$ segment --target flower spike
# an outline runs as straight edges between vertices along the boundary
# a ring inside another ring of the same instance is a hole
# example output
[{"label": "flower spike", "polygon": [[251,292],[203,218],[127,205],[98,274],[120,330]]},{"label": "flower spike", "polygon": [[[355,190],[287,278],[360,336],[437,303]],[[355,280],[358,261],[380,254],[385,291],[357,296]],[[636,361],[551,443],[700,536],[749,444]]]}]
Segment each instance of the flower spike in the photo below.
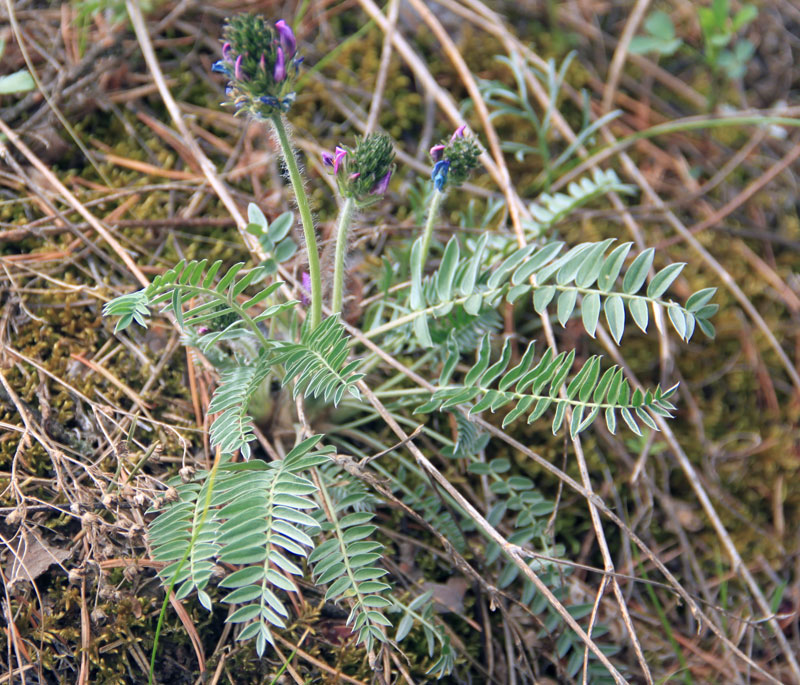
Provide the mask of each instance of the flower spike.
[{"label": "flower spike", "polygon": [[249,114],[258,119],[267,119],[279,112],[287,112],[295,100],[294,85],[303,58],[297,54],[297,41],[291,28],[282,20],[272,24],[258,15],[244,14],[233,17],[227,21],[223,31],[222,60],[213,64],[212,71],[222,73],[230,79],[227,90],[229,97],[227,104],[232,105],[240,112]]}]

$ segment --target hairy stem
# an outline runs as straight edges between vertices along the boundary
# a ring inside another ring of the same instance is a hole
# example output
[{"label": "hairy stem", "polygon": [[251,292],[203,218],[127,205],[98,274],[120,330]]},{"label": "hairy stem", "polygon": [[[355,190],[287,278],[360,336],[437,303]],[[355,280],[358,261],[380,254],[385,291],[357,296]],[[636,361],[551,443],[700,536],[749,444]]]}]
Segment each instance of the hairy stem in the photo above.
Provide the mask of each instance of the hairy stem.
[{"label": "hairy stem", "polygon": [[354,214],[355,206],[355,199],[348,197],[345,200],[340,212],[337,230],[333,291],[331,305],[331,310],[334,315],[342,311],[344,285],[344,265],[347,249],[347,234]]},{"label": "hairy stem", "polygon": [[311,306],[310,323],[312,331],[318,326],[321,320],[322,308],[322,286],[319,256],[314,226],[309,204],[302,179],[283,119],[281,114],[276,114],[271,119],[280,143],[295,195],[301,218],[307,251],[309,273],[311,284]]},{"label": "hairy stem", "polygon": [[444,197],[444,193],[434,188],[429,207],[428,214],[424,231],[421,258],[423,266],[427,260],[433,230],[433,226],[438,215],[441,203]]}]

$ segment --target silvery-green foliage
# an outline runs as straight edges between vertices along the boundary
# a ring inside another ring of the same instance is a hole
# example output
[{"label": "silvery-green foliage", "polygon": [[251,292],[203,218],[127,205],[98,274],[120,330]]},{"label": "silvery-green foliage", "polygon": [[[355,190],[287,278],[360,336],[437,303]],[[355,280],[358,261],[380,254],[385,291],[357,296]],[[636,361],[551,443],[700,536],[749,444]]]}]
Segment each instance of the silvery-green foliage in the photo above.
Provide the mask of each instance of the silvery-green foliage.
[{"label": "silvery-green foliage", "polygon": [[176,588],[176,597],[180,600],[196,590],[200,603],[210,611],[213,605],[206,589],[214,570],[214,560],[220,549],[217,541],[218,523],[215,512],[208,509],[207,505],[214,481],[204,477],[199,481],[186,484],[175,483],[178,499],[166,507],[149,527],[148,539],[152,547],[154,561],[171,562],[158,573],[167,586],[172,582]]},{"label": "silvery-green foliage", "polygon": [[[227,621],[241,625],[239,640],[254,639],[260,655],[273,640],[271,631],[290,622],[285,593],[298,592],[294,579],[309,571],[316,585],[326,587],[325,600],[349,605],[347,624],[368,651],[391,640],[402,641],[416,623],[421,627],[434,663],[429,673],[440,678],[453,670],[456,654],[426,592],[403,607],[384,578],[383,546],[375,540],[375,503],[364,484],[341,473],[329,459],[333,447],[318,449],[320,435],[300,443],[282,462],[251,460],[250,443],[256,435],[247,406],[268,377],[328,407],[346,404],[350,412],[361,410],[360,384],[369,365],[351,358],[353,343],[336,315],[312,329],[304,325],[297,336],[294,300],[282,300],[281,282],[270,280],[297,247],[288,235],[294,217],[286,212],[270,224],[256,205],[249,206],[247,230],[257,237],[268,258],[250,270],[240,263],[224,270],[222,262],[182,261],[143,289],[108,302],[103,312],[119,317],[117,332],[134,322],[146,327],[154,306],[170,314],[189,344],[201,350],[220,370],[220,380],[207,411],[218,414],[210,429],[211,444],[223,456],[216,468],[193,482],[175,485],[179,497],[160,513],[148,531],[155,559],[168,563],[159,574],[180,599],[196,592],[201,605],[212,610],[211,577],[221,572],[222,602],[237,606]],[[419,354],[420,370],[438,378],[433,391],[403,388],[388,409],[398,414],[415,405],[418,413],[440,412],[444,424],[455,414],[456,441],[438,436],[444,457],[465,460],[467,473],[479,475],[492,494],[488,522],[509,531],[508,541],[556,560],[566,552],[545,528],[555,505],[526,477],[513,474],[510,459],[492,456],[488,437],[470,417],[485,411],[504,410],[503,428],[523,418],[530,424],[547,414],[554,434],[566,427],[574,438],[601,416],[612,433],[620,417],[630,430],[657,429],[655,417],[671,417],[674,389],[634,390],[621,369],[593,356],[575,368],[575,349],[557,353],[547,346],[538,356],[532,342],[513,366],[511,340],[496,344],[502,321],[498,311],[504,303],[557,320],[563,326],[575,318],[593,338],[602,319],[618,345],[630,321],[646,333],[652,311],[688,342],[697,328],[713,337],[714,287],[695,292],[681,305],[666,294],[685,264],[668,264],[648,280],[656,256],[650,248],[629,259],[632,243],[615,244],[612,239],[575,245],[535,242],[576,209],[605,193],[630,191],[612,171],[596,171],[566,187],[566,193],[544,194],[529,208],[534,219],[525,226],[532,244],[520,249],[502,232],[464,233],[448,240],[434,269],[422,260],[422,237],[386,258],[375,288],[381,294],[368,309],[361,328],[389,353]],[[392,465],[372,464],[396,495],[463,553],[470,551],[464,533],[475,533],[474,521],[447,495],[433,490],[414,465],[395,453]],[[545,161],[544,183],[615,112],[583,129],[577,140],[558,156],[548,154],[552,111],[537,113],[528,101],[525,69],[532,69],[515,56],[505,61],[517,80],[517,93],[495,83],[482,85],[494,114],[521,117],[535,126],[539,146],[511,144],[517,155],[540,154]],[[538,638],[552,641],[569,677],[574,677],[583,665],[584,646],[533,587],[490,540],[482,558],[501,589],[521,584],[521,598],[545,624]],[[537,556],[529,563],[562,602],[568,600],[565,569]],[[462,226],[488,228],[504,205],[491,201],[480,217],[472,203],[462,215]],[[555,103],[569,61],[533,75],[545,82]],[[411,210],[422,218],[430,184],[412,194]],[[603,682],[604,674],[590,656],[590,682]],[[584,617],[591,603],[567,607],[577,617]],[[384,612],[400,612],[396,633]],[[374,436],[363,434],[365,444],[381,444]],[[603,627],[596,624],[592,637],[602,637]],[[246,460],[232,464],[236,451]]]},{"label": "silvery-green foliage", "polygon": [[[217,260],[206,270],[207,260],[182,262],[157,278],[146,288],[117,298],[106,305],[104,313],[121,317],[115,330],[122,330],[135,321],[146,328],[151,306],[162,304],[172,313],[178,324],[203,351],[215,350],[215,345],[226,340],[248,338],[257,340],[262,349],[254,360],[225,365],[209,408],[212,413],[221,412],[211,426],[211,443],[228,455],[241,449],[245,459],[250,456],[249,442],[254,439],[251,418],[247,411],[250,400],[274,366],[284,367],[283,384],[294,381],[294,395],[302,391],[309,397],[321,397],[337,405],[346,391],[358,399],[356,384],[363,376],[355,371],[360,362],[356,360],[348,362],[348,339],[340,322],[334,317],[328,318],[315,330],[304,329],[299,342],[265,339],[259,326],[263,322],[288,310],[298,303],[294,300],[271,305],[254,315],[247,314],[250,309],[262,305],[283,283],[276,281],[240,303],[239,299],[256,276],[262,276],[256,268],[239,277],[243,264],[235,264],[213,285],[222,263]],[[195,304],[187,312],[182,309],[191,299]]]},{"label": "silvery-green foliage", "polygon": [[[552,609],[546,597],[539,593],[530,581],[525,581],[521,597],[522,603],[529,606],[532,612],[544,623],[536,637],[540,642],[551,641],[555,647],[553,656],[565,661],[564,670],[568,678],[578,678],[587,652],[584,642],[570,629],[565,626],[563,618]],[[565,606],[570,615],[577,620],[583,619],[590,615],[595,604],[591,601],[573,603],[569,601],[570,568],[566,566],[559,568],[552,564],[543,565],[537,560],[533,560],[530,565],[553,593]],[[592,629],[592,638],[606,656],[612,656],[620,651],[621,647],[612,639],[602,639],[609,634],[609,628],[601,622],[596,622]],[[612,685],[615,681],[592,653],[588,652],[587,682]],[[618,668],[625,669],[620,663]]]},{"label": "silvery-green foliage", "polygon": [[291,258],[297,250],[297,245],[288,234],[294,222],[294,216],[292,212],[285,212],[278,217],[270,224],[259,207],[252,202],[248,206],[248,223],[246,230],[257,238],[260,245],[266,256],[260,266],[268,276],[277,272],[278,264],[285,262]]},{"label": "silvery-green foliage", "polygon": [[450,643],[450,638],[446,633],[443,626],[434,619],[434,611],[433,592],[429,590],[419,595],[406,606],[395,599],[392,600],[392,606],[388,610],[392,612],[402,612],[402,617],[397,624],[397,628],[394,638],[397,643],[402,642],[408,635],[416,623],[421,627],[425,638],[429,657],[433,658],[436,654],[436,642],[440,643],[438,657],[426,673],[440,678],[451,673],[455,665],[455,652]]},{"label": "silvery-green foliage", "polygon": [[[543,174],[545,187],[549,186],[557,171],[571,160],[578,149],[583,145],[591,142],[598,130],[621,115],[621,110],[614,110],[592,121],[588,97],[584,97],[584,124],[578,132],[574,140],[559,153],[553,152],[553,118],[567,71],[575,56],[574,52],[567,55],[558,68],[554,60],[548,60],[546,69],[542,70],[531,64],[518,54],[496,56],[496,60],[508,67],[513,76],[516,90],[499,81],[478,79],[478,86],[485,101],[490,110],[490,119],[501,117],[522,120],[516,129],[524,132],[528,140],[535,139],[535,145],[520,141],[502,141],[503,149],[514,154],[520,162],[528,155],[537,156],[544,167]],[[527,78],[537,80],[547,89],[549,106],[542,112],[538,112],[531,102]]]},{"label": "silvery-green foliage", "polygon": [[357,636],[357,640],[370,651],[376,643],[386,642],[384,629],[392,625],[380,610],[391,606],[391,601],[382,595],[392,587],[380,579],[388,572],[377,565],[382,557],[383,545],[371,539],[377,527],[372,522],[374,514],[365,510],[344,514],[349,502],[339,502],[328,514],[334,520],[324,524],[322,528],[332,536],[317,547],[308,559],[312,566],[317,585],[328,585],[324,600],[333,601],[346,598],[351,601],[351,610],[346,622]]},{"label": "silvery-green foliage", "polygon": [[[510,517],[510,524],[514,531],[509,537],[509,542],[522,546],[532,546],[541,554],[558,558],[564,554],[563,546],[554,546],[546,534],[547,517],[551,515],[554,509],[554,503],[543,496],[536,488],[532,480],[526,477],[517,475],[507,476],[510,466],[508,459],[498,458],[487,463],[473,462],[468,469],[472,472],[485,474],[491,477],[490,489],[498,497],[487,514],[487,519],[495,526],[501,524],[506,517]],[[485,559],[488,565],[502,560],[505,564],[499,577],[498,584],[499,588],[505,588],[518,577],[519,567],[511,563],[505,563],[500,546],[492,541],[486,548]]]},{"label": "silvery-green foliage", "polygon": [[410,486],[411,474],[401,465],[397,470],[397,476],[393,483],[394,490],[411,509],[420,514],[431,527],[446,538],[458,552],[463,553],[468,547],[462,531],[453,515],[459,516],[459,521],[466,529],[473,530],[474,526],[471,521],[455,503],[448,501],[446,505],[441,492],[431,491],[429,482],[423,480]]},{"label": "silvery-green foliage", "polygon": [[374,512],[381,501],[362,481],[346,473],[336,463],[329,463],[318,468],[320,476],[326,483],[328,494],[337,510],[348,508],[357,512],[365,511]]},{"label": "silvery-green foliage", "polygon": [[306,397],[322,397],[326,403],[331,402],[335,405],[339,404],[345,392],[350,393],[355,399],[361,399],[356,385],[363,375],[355,372],[360,363],[359,359],[347,362],[349,351],[349,337],[336,316],[325,319],[315,330],[305,326],[299,343],[284,342],[279,345],[271,363],[283,365],[285,372],[283,384],[294,382],[293,397],[302,392]]},{"label": "silvery-green foliage", "polygon": [[[575,374],[571,374],[576,350],[555,355],[549,346],[540,358],[536,360],[534,342],[530,343],[520,362],[509,370],[511,351],[510,341],[506,339],[499,359],[492,364],[490,337],[486,336],[479,347],[476,362],[467,372],[460,384],[446,384],[450,376],[440,377],[440,385],[429,399],[415,410],[420,413],[442,410],[478,400],[469,410],[470,415],[489,409],[493,412],[508,405],[512,407],[503,420],[503,427],[526,415],[528,424],[537,421],[548,409],[553,408],[552,432],[556,435],[563,425],[568,409],[572,411],[569,423],[570,435],[574,437],[588,428],[602,411],[609,431],[616,432],[617,411],[632,431],[640,433],[639,422],[657,431],[653,415],[668,417],[675,407],[668,401],[676,387],[664,391],[660,387],[643,393],[638,389],[632,390],[620,367],[613,366],[601,373],[601,356],[592,356]],[[559,396],[563,388],[565,397]]]},{"label": "silvery-green foliage", "polygon": [[237,637],[240,641],[255,637],[258,654],[263,654],[266,644],[274,642],[269,627],[285,627],[289,615],[281,594],[299,591],[291,576],[303,576],[303,571],[294,558],[305,559],[314,545],[311,534],[320,525],[310,514],[318,508],[311,496],[318,490],[302,473],[328,461],[332,448],[315,449],[323,436],[316,435],[300,443],[280,461],[266,462],[258,460],[236,463],[227,461],[219,465],[214,476],[200,474],[201,484],[179,485],[179,500],[168,505],[151,526],[148,534],[155,560],[171,562],[159,573],[166,583],[180,583],[176,595],[179,599],[196,590],[201,603],[209,610],[213,608],[206,588],[217,563],[240,565],[240,569],[226,576],[219,585],[231,591],[220,601],[240,606],[225,620],[230,623],[246,624]]},{"label": "silvery-green foliage", "polygon": [[487,308],[495,310],[503,301],[513,303],[525,296],[531,296],[534,311],[546,315],[553,302],[558,322],[565,326],[580,302],[581,320],[587,332],[594,337],[601,311],[612,336],[618,344],[626,328],[626,309],[634,323],[643,331],[647,332],[650,308],[663,306],[674,329],[682,339],[688,341],[698,326],[707,336],[713,336],[714,330],[709,318],[716,312],[718,306],[708,303],[716,289],[701,290],[690,297],[685,306],[662,297],[680,273],[685,263],[671,264],[659,271],[645,288],[647,276],[654,259],[654,251],[651,247],[637,255],[618,282],[632,243],[624,243],[608,252],[615,240],[582,243],[562,253],[565,243],[553,242],[541,246],[531,244],[514,252],[493,269],[484,266],[484,253],[488,237],[485,233],[477,242],[474,252],[462,260],[459,242],[455,236],[448,242],[438,269],[431,276],[424,276],[421,261],[422,238],[416,240],[411,253],[411,285],[406,307],[397,307],[395,319],[410,323],[421,346],[432,347],[431,322],[449,315],[457,308],[472,316],[477,316]]},{"label": "silvery-green foliage", "polygon": [[446,455],[458,458],[470,458],[474,457],[486,447],[491,437],[481,429],[475,422],[471,421],[460,412],[453,412],[457,428],[457,439],[451,450],[442,450]]},{"label": "silvery-green foliage", "polygon": [[[198,339],[201,348],[207,348],[221,340],[246,333],[257,334],[257,325],[291,308],[299,302],[292,300],[268,306],[252,317],[248,312],[251,308],[261,305],[280,288],[283,282],[275,281],[242,302],[239,298],[249,286],[257,284],[264,275],[263,269],[243,270],[244,262],[236,263],[219,277],[223,260],[217,260],[208,267],[208,259],[188,261],[182,260],[173,268],[155,278],[146,288],[119,297],[106,304],[103,311],[105,316],[120,316],[114,332],[125,330],[133,321],[146,328],[151,308],[163,304],[163,310],[171,312],[182,329],[202,327],[211,329]],[[196,302],[187,312],[183,307],[191,301]]]},{"label": "silvery-green foliage", "polygon": [[232,454],[241,449],[243,459],[250,459],[250,449],[249,442],[255,439],[252,429],[252,419],[247,412],[250,400],[258,390],[271,369],[274,362],[267,353],[261,353],[255,361],[231,366],[222,372],[219,383],[213,395],[208,409],[209,413],[220,413],[210,427],[211,447],[219,447],[224,454]]},{"label": "silvery-green foliage", "polygon": [[612,192],[629,194],[634,192],[635,187],[621,182],[616,173],[611,169],[605,171],[595,166],[590,176],[584,176],[580,180],[569,183],[567,187],[567,193],[543,194],[528,206],[533,219],[523,219],[522,225],[529,240],[537,240],[548,232],[559,222],[576,210],[594,199]]}]

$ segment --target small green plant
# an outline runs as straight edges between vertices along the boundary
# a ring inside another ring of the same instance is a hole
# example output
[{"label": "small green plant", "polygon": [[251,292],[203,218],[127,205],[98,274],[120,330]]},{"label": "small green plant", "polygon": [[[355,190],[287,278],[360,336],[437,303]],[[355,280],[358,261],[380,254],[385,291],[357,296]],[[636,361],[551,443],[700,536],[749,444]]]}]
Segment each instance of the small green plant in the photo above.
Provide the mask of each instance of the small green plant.
[{"label": "small green plant", "polygon": [[[737,80],[744,76],[747,65],[754,53],[756,47],[746,38],[737,38],[737,34],[749,25],[757,16],[758,11],[754,5],[745,4],[733,15],[729,0],[712,0],[710,7],[697,6],[697,14],[703,38],[703,60],[710,69],[714,79],[710,101],[711,106],[715,101],[720,79]],[[665,11],[657,10],[649,15],[643,24],[647,35],[634,36],[629,48],[631,52],[639,54],[650,53],[665,57],[671,56],[686,44],[678,37],[671,17]]]},{"label": "small green plant", "polygon": [[732,16],[729,0],[713,0],[710,8],[698,7],[698,16],[704,39],[704,52],[707,63],[716,71],[724,73],[731,80],[739,79],[744,75],[746,67],[754,52],[755,48],[751,42],[743,38],[734,41],[736,35],[757,17],[757,8],[753,5],[745,4]]},{"label": "small green plant", "polygon": [[[479,80],[478,84],[484,99],[491,109],[490,118],[505,117],[518,120],[517,130],[527,132],[523,140],[503,141],[501,145],[504,150],[513,154],[517,160],[522,161],[528,156],[536,157],[543,169],[532,185],[532,191],[548,190],[560,171],[571,162],[576,151],[584,144],[592,144],[596,132],[603,126],[621,115],[621,110],[614,110],[591,122],[588,96],[584,93],[584,122],[574,141],[558,152],[554,149],[557,136],[554,132],[553,117],[560,100],[562,88],[568,70],[576,55],[572,51],[558,67],[553,59],[548,60],[546,69],[542,70],[532,65],[517,54],[495,57],[496,61],[506,66],[512,73],[515,84],[514,90],[499,80]],[[537,79],[547,91],[551,105],[542,113],[537,112],[531,103],[527,78]],[[527,189],[521,188],[520,192],[524,197]],[[532,139],[536,144],[529,144]]]},{"label": "small green plant", "polygon": [[[656,252],[647,248],[629,260],[633,244],[605,240],[568,245],[550,235],[575,209],[612,191],[630,191],[610,169],[570,185],[567,194],[543,195],[530,207],[534,220],[525,225],[530,243],[521,248],[504,232],[488,231],[500,208],[488,206],[478,234],[457,230],[444,245],[434,240],[435,226],[445,201],[477,169],[481,146],[463,125],[431,150],[431,179],[413,198],[424,224],[418,237],[397,239],[386,254],[403,255],[372,274],[378,295],[357,322],[366,338],[386,350],[402,352],[430,382],[416,386],[376,356],[359,357],[360,342],[341,323],[348,238],[355,212],[383,200],[395,167],[392,142],[384,135],[371,136],[322,156],[336,181],[341,198],[330,315],[323,319],[320,257],[304,180],[284,120],[295,99],[293,85],[300,63],[295,36],[287,24],[245,14],[226,23],[221,59],[213,69],[229,78],[228,99],[238,112],[270,123],[282,148],[303,224],[308,270],[296,300],[277,274],[297,250],[289,234],[294,218],[289,212],[271,221],[252,203],[247,230],[257,237],[268,258],[257,264],[183,261],[154,279],[150,286],[108,302],[104,314],[117,317],[116,332],[147,324],[155,309],[169,314],[184,336],[219,370],[219,382],[207,410],[216,415],[209,434],[217,455],[213,468],[175,486],[177,497],[159,509],[148,533],[157,560],[168,563],[159,575],[179,599],[194,594],[208,611],[218,602],[237,607],[227,618],[239,640],[253,639],[260,655],[293,620],[290,602],[300,577],[323,589],[325,600],[346,606],[352,637],[372,659],[420,626],[432,664],[428,673],[440,678],[457,668],[457,652],[424,591],[404,605],[392,584],[382,545],[377,539],[376,497],[352,475],[367,465],[383,478],[392,494],[459,552],[468,550],[464,533],[478,531],[474,516],[453,497],[431,488],[430,475],[396,448],[384,447],[374,423],[387,418],[407,425],[428,416],[426,430],[445,458],[463,463],[465,472],[481,478],[494,499],[487,521],[510,528],[509,543],[537,552],[551,561],[531,561],[559,602],[569,600],[564,574],[552,561],[567,554],[544,524],[555,506],[527,477],[511,474],[509,458],[484,458],[492,443],[472,419],[478,415],[503,411],[502,428],[524,421],[534,427],[575,438],[600,418],[611,433],[623,428],[639,434],[671,416],[675,387],[645,390],[632,385],[622,367],[606,364],[598,354],[577,362],[575,348],[560,352],[531,340],[518,358],[508,337],[501,339],[499,307],[514,306],[521,320],[552,319],[564,326],[575,320],[593,338],[602,320],[618,345],[631,321],[647,334],[651,313],[661,312],[681,340],[690,341],[697,329],[713,337],[714,288],[701,290],[680,304],[666,294],[685,264],[668,264],[650,276]],[[253,445],[256,433],[249,405],[265,382],[282,388],[300,407],[296,444],[280,460],[264,461]],[[541,638],[554,639],[572,677],[584,663],[583,642],[528,579],[521,582],[521,600],[542,622]],[[496,571],[501,589],[517,584],[520,568],[494,539],[484,548],[485,568]],[[517,96],[490,86],[505,114],[527,115],[507,106]],[[604,665],[587,656],[592,682],[603,682]],[[440,422],[453,422],[458,435],[454,441],[441,433]],[[362,457],[361,466],[340,469],[341,458]],[[573,617],[586,616],[592,604],[570,606]],[[325,433],[307,433],[325,415]],[[555,160],[550,173],[567,163],[568,153]],[[375,397],[396,399],[385,408]],[[463,216],[479,216],[471,204]],[[541,120],[528,118],[541,131]]]}]

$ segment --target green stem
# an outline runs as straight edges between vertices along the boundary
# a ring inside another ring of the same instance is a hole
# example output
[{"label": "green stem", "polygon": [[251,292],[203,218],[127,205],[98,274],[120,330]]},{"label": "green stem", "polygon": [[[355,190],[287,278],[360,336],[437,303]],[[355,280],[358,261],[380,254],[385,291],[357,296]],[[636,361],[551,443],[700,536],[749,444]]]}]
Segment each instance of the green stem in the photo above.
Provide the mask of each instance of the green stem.
[{"label": "green stem", "polygon": [[[575,291],[582,295],[595,293],[604,298],[612,296],[617,296],[625,300],[632,300],[636,299],[643,300],[651,304],[658,304],[664,307],[676,306],[683,312],[687,312],[686,308],[676,304],[670,304],[663,300],[642,295],[632,294],[566,285],[554,285],[555,289],[562,292]],[[419,316],[430,316],[444,303],[440,302],[419,310],[415,310],[383,324],[364,332],[363,336],[370,339],[411,322]],[[497,287],[478,292],[485,301],[497,296],[509,288],[509,284],[505,283]],[[475,293],[471,293],[470,295],[455,297],[445,302],[452,302],[453,306],[462,304]],[[534,291],[538,288],[549,287],[549,284],[533,286]],[[350,344],[356,344],[355,340]]]},{"label": "green stem", "polygon": [[438,215],[441,203],[444,197],[444,193],[435,188],[431,199],[426,223],[423,236],[423,241],[421,259],[424,268],[425,263],[426,263],[433,231],[433,226]]},{"label": "green stem", "polygon": [[280,143],[292,185],[294,190],[303,228],[307,251],[309,272],[311,283],[311,306],[310,323],[312,331],[321,323],[322,306],[322,286],[319,256],[314,226],[309,204],[302,179],[283,119],[281,114],[274,114],[271,119]]},{"label": "green stem", "polygon": [[352,197],[347,197],[341,209],[337,229],[333,291],[331,305],[331,310],[333,314],[340,313],[342,310],[344,286],[344,265],[347,248],[347,235],[355,210],[355,201]]}]

